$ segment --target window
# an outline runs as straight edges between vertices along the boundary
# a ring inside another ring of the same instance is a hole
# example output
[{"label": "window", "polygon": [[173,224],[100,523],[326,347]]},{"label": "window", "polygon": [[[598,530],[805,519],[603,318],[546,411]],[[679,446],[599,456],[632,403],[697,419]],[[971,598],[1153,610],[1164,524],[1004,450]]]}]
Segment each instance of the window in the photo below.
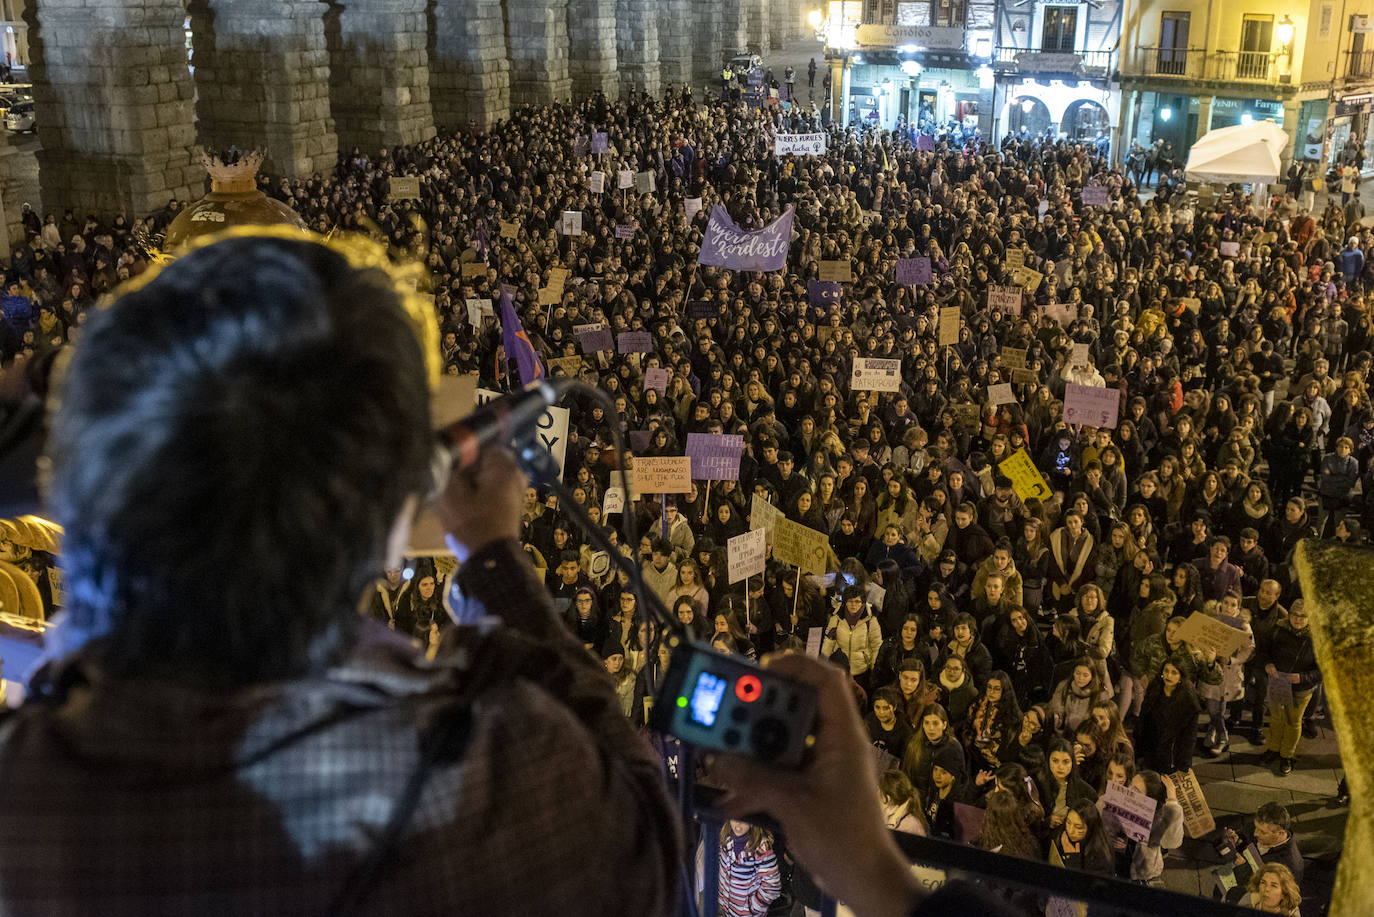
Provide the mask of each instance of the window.
[{"label": "window", "polygon": [[1242,22],[1240,47],[1237,64],[1237,77],[1243,79],[1268,79],[1273,41],[1273,32],[1274,20],[1272,15],[1246,15]]},{"label": "window", "polygon": [[961,28],[965,27],[966,7],[966,0],[932,0],[932,25],[936,26]]},{"label": "window", "polygon": [[1043,20],[1041,50],[1048,52],[1071,52],[1075,50],[1078,12],[1077,6],[1045,6],[1043,12]]},{"label": "window", "polygon": [[1161,74],[1182,75],[1186,74],[1187,54],[1189,44],[1190,12],[1169,11],[1161,14],[1160,37],[1157,53],[1156,72]]}]

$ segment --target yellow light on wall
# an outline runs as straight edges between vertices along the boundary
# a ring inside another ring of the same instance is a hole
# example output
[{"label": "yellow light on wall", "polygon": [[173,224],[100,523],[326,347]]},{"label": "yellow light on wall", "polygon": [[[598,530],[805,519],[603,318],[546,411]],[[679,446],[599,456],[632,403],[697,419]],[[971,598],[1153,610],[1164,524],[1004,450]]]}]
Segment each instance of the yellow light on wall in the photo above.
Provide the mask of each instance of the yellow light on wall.
[{"label": "yellow light on wall", "polygon": [[822,11],[818,8],[810,11],[807,21],[813,30],[820,30],[823,20]]},{"label": "yellow light on wall", "polygon": [[1281,47],[1286,51],[1291,50],[1291,45],[1295,36],[1295,25],[1289,16],[1285,14],[1281,19],[1277,25],[1275,33],[1277,39]]}]

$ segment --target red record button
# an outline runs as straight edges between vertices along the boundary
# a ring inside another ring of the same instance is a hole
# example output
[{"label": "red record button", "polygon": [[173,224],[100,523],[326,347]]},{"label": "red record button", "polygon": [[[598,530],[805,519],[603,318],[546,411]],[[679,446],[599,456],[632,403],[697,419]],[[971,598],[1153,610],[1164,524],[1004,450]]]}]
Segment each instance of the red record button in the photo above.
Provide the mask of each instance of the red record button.
[{"label": "red record button", "polygon": [[760,679],[754,675],[746,674],[739,678],[735,686],[735,694],[740,701],[746,703],[753,703],[760,698],[762,690]]}]

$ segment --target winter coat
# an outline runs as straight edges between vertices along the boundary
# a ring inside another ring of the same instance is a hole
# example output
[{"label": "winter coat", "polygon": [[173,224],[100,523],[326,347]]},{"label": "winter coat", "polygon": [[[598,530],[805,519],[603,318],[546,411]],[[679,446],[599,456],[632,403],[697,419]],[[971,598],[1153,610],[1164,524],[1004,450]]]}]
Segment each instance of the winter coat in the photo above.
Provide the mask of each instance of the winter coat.
[{"label": "winter coat", "polygon": [[994,557],[989,556],[976,566],[971,592],[975,596],[982,596],[987,577],[993,573],[1000,573],[1004,579],[1004,600],[1012,606],[1023,606],[1023,579],[1014,562],[1010,561],[1010,571],[997,570]]}]

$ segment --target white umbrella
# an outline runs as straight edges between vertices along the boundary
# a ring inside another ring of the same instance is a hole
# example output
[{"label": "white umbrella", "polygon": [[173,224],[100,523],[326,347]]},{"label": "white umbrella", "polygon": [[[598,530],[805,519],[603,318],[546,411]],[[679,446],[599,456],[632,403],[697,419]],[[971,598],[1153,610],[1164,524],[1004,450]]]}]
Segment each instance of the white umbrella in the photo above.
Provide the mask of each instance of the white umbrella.
[{"label": "white umbrella", "polygon": [[1239,125],[1210,131],[1196,142],[1191,149],[1185,171],[1187,179],[1205,182],[1229,183],[1236,182],[1261,184],[1276,181],[1280,175],[1281,155],[1289,137],[1275,122],[1266,120],[1244,125]]}]

